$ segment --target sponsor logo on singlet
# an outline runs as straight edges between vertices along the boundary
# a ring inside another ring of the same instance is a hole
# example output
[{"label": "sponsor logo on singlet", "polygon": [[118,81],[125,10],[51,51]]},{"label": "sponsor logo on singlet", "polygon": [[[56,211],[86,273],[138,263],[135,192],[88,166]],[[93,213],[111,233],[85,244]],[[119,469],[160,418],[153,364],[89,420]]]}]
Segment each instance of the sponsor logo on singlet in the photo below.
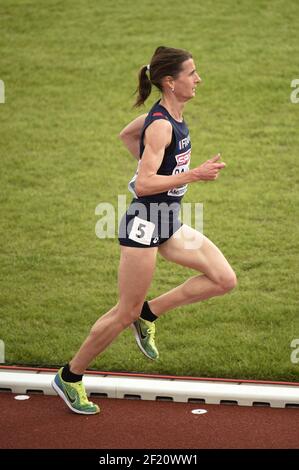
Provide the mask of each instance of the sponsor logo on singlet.
[{"label": "sponsor logo on singlet", "polygon": [[[188,149],[188,150],[180,154],[176,155],[175,154],[176,165],[172,173],[174,175],[189,171],[189,167],[191,155],[191,148]],[[187,190],[188,185],[186,183],[185,185],[169,190],[167,194],[168,196],[179,197],[183,196]],[[179,142],[182,142],[186,139],[183,139],[183,140]]]}]

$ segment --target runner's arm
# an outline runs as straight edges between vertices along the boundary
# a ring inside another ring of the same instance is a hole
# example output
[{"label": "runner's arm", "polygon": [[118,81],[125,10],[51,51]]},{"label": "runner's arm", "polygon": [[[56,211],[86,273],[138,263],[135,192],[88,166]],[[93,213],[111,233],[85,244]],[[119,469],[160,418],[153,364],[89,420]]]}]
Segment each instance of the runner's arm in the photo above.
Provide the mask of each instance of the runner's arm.
[{"label": "runner's arm", "polygon": [[139,164],[138,174],[136,179],[135,188],[136,193],[139,197],[156,194],[196,181],[203,180],[215,180],[218,176],[219,170],[225,167],[225,163],[218,163],[220,156],[219,154],[190,171],[174,175],[157,175],[157,171],[161,165],[164,155],[165,149],[170,145],[172,138],[172,127],[169,121],[162,119],[153,122],[146,130],[144,142],[145,146],[143,154]]},{"label": "runner's arm", "polygon": [[144,123],[147,114],[143,114],[138,117],[132,121],[120,132],[119,136],[122,141],[132,155],[138,160],[140,156],[140,143],[141,133]]}]

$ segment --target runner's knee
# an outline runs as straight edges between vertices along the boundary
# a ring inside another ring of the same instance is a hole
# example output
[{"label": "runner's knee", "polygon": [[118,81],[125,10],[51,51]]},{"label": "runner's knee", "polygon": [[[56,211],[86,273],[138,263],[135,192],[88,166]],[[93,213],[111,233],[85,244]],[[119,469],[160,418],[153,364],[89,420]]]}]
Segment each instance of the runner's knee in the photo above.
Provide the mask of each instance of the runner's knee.
[{"label": "runner's knee", "polygon": [[237,278],[235,272],[231,269],[220,275],[217,281],[217,283],[220,287],[223,292],[224,293],[228,292],[237,286]]},{"label": "runner's knee", "polygon": [[120,303],[117,314],[119,322],[123,325],[124,329],[130,325],[139,318],[142,308],[143,304],[143,300],[142,302],[137,302],[133,304],[129,305],[123,305]]}]

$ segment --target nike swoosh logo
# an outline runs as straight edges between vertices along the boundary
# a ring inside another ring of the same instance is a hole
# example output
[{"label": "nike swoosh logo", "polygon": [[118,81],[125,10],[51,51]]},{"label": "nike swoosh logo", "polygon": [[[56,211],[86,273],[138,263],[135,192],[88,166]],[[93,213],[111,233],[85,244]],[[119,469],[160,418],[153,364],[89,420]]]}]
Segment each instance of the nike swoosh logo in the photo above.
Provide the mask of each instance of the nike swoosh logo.
[{"label": "nike swoosh logo", "polygon": [[143,334],[141,329],[139,325],[138,326],[139,333],[141,337],[141,339],[146,339],[147,336]]},{"label": "nike swoosh logo", "polygon": [[67,396],[70,402],[73,404],[76,402],[76,398],[71,397],[66,388],[64,388],[65,393]]}]

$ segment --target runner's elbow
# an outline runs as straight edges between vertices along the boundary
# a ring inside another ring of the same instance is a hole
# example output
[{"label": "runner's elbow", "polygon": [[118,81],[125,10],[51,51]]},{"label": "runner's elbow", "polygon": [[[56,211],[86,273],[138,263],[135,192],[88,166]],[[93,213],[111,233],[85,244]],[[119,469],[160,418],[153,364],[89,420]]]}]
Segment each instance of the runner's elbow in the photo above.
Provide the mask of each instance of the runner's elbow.
[{"label": "runner's elbow", "polygon": [[135,191],[138,197],[141,197],[145,195],[144,193],[144,189],[143,186],[138,178],[137,179],[135,185]]},{"label": "runner's elbow", "polygon": [[144,180],[141,179],[137,177],[135,185],[135,191],[138,197],[141,197],[149,195],[150,193],[148,190],[147,186]]}]

